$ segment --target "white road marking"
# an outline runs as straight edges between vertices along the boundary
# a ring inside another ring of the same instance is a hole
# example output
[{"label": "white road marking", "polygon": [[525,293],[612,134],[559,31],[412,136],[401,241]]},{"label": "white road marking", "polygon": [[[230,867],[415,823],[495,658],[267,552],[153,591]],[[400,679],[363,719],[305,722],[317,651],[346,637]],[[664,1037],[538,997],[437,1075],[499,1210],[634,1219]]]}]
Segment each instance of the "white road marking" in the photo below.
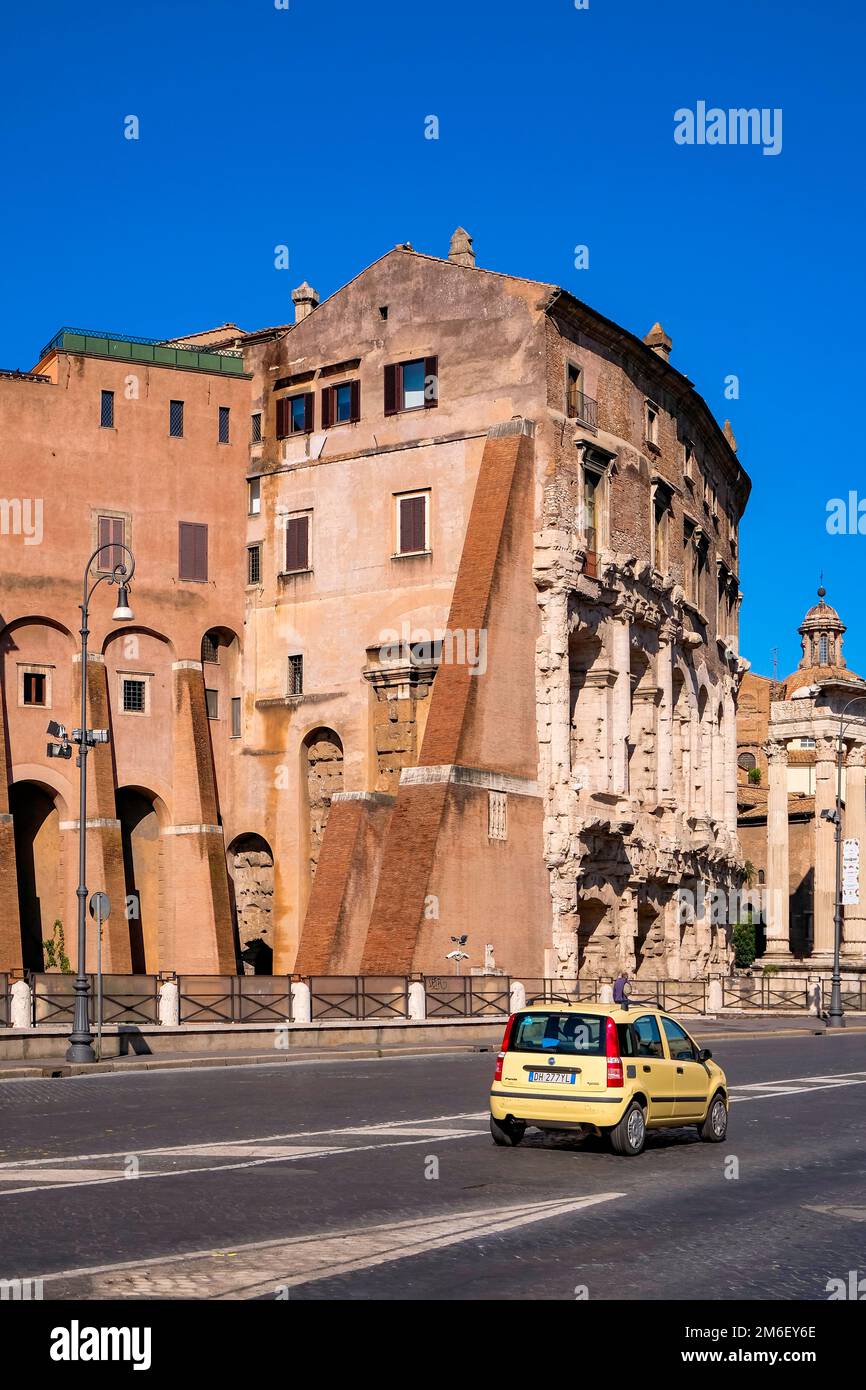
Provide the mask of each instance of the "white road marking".
[{"label": "white road marking", "polygon": [[58,1272],[44,1276],[45,1283],[68,1282],[76,1286],[55,1297],[103,1299],[194,1296],[236,1300],[277,1294],[278,1290],[394,1262],[469,1241],[477,1241],[544,1220],[567,1217],[578,1211],[625,1196],[619,1191],[445,1214],[251,1244],[226,1251],[211,1250]]},{"label": "white road marking", "polygon": [[803,1209],[835,1217],[839,1216],[854,1221],[866,1221],[866,1206],[827,1205],[823,1206],[805,1204]]},{"label": "white road marking", "polygon": [[819,1092],[846,1086],[866,1084],[866,1072],[855,1072],[828,1076],[781,1079],[777,1081],[769,1081],[748,1083],[735,1087],[730,1097],[731,1103],[770,1098],[777,1098],[812,1092]]}]

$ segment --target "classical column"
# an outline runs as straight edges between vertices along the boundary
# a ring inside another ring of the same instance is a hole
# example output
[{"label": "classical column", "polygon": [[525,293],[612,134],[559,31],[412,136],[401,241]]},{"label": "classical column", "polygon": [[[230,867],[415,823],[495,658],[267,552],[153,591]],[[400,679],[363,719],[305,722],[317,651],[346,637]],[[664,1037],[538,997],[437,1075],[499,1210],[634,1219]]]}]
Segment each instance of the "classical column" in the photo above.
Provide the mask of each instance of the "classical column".
[{"label": "classical column", "polygon": [[836,790],[836,739],[831,736],[823,736],[817,739],[816,754],[815,810],[814,940],[812,954],[832,956],[834,944],[835,862],[835,839],[833,822],[821,816],[822,811],[834,812],[835,808]]},{"label": "classical column", "polygon": [[660,694],[658,713],[657,770],[657,800],[671,799],[673,793],[673,629],[665,624],[660,632],[657,665],[657,681]]},{"label": "classical column", "polygon": [[710,793],[709,802],[713,819],[719,823],[724,823],[726,809],[725,786],[725,765],[724,748],[726,732],[724,726],[724,711],[722,715],[723,724],[719,726],[718,717],[719,706],[714,696],[710,735],[712,752]]},{"label": "classical column", "polygon": [[724,749],[725,824],[728,831],[734,836],[737,831],[737,755],[736,708],[732,690],[728,688],[724,700],[724,710],[725,726]]},{"label": "classical column", "polygon": [[842,953],[844,957],[855,958],[861,962],[866,961],[866,744],[856,744],[848,750],[846,770],[845,807],[843,824],[845,838],[859,840],[860,854],[859,903],[846,905],[844,911]]},{"label": "classical column", "polygon": [[787,746],[783,743],[772,740],[763,745],[769,766],[767,826],[766,937],[765,956],[789,958],[789,914],[790,892],[788,798],[787,776],[788,772],[788,759]]},{"label": "classical column", "polygon": [[631,615],[628,609],[610,619],[611,664],[615,677],[611,700],[612,716],[611,791],[623,795],[628,792],[628,766],[627,743],[629,735],[631,708],[631,666],[630,649]]}]

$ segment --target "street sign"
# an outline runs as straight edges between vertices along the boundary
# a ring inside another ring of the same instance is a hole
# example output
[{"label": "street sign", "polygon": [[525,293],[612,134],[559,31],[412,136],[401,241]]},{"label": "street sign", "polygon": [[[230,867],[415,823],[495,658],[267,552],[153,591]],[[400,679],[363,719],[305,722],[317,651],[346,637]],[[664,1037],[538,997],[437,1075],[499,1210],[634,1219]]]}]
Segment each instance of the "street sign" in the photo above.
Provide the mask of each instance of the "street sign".
[{"label": "street sign", "polygon": [[89,907],[89,911],[92,918],[98,919],[104,922],[109,918],[110,912],[110,902],[107,894],[101,891],[93,894],[90,900]]},{"label": "street sign", "polygon": [[842,906],[855,905],[860,905],[860,843],[858,839],[844,839],[843,844]]}]

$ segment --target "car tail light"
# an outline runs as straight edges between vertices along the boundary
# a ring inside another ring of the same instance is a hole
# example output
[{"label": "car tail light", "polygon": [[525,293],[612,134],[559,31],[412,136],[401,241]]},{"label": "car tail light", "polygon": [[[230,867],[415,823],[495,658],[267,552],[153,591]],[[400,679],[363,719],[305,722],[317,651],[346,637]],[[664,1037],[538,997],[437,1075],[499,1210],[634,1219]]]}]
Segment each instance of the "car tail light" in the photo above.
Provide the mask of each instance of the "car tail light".
[{"label": "car tail light", "polygon": [[500,1052],[498,1053],[493,1080],[499,1082],[502,1078],[502,1073],[505,1056],[509,1046],[511,1034],[516,1016],[512,1014],[507,1021]]},{"label": "car tail light", "polygon": [[623,1087],[624,1083],[622,1058],[620,1054],[618,1034],[616,1024],[612,1018],[607,1017],[605,1023],[605,1036],[607,1067],[607,1087]]}]

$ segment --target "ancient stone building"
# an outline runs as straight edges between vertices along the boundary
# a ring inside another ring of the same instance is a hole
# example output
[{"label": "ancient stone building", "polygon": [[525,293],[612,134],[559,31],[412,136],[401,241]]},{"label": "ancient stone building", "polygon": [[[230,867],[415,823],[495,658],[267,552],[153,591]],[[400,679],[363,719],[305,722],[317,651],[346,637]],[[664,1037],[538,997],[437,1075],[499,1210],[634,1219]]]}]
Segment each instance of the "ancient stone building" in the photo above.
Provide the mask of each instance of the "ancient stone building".
[{"label": "ancient stone building", "polygon": [[[13,814],[0,805],[0,895],[7,908],[2,969],[32,930],[34,894],[43,933],[57,901],[71,924],[73,784],[45,758],[43,718],[18,698],[21,664],[52,669],[52,712],[73,725],[77,576],[99,516],[114,517],[135,540],[136,657],[121,654],[105,612],[94,624],[105,671],[94,684],[94,722],[112,726],[115,746],[95,767],[90,884],[146,897],[147,927],[115,925],[114,968],[389,973],[444,971],[452,936],[468,934],[469,963],[527,976],[608,973],[622,964],[642,975],[687,978],[728,962],[726,930],[681,908],[678,890],[738,885],[735,699],[743,667],[738,654],[738,525],[750,490],[729,425],[721,430],[690,383],[670,362],[671,341],[658,324],[641,340],[556,286],[477,268],[471,238],[461,229],[442,260],[400,244],[323,303],[306,282],[294,294],[294,322],[245,334],[233,325],[158,346],[64,337],[29,381],[0,379],[0,422],[40,495],[58,498],[47,549],[3,546],[4,695]],[[207,527],[208,573],[195,578],[200,529],[181,565],[177,526]],[[119,415],[113,436],[98,421],[100,393],[113,390]],[[149,350],[135,409],[123,396],[125,376]],[[125,680],[145,684],[145,710],[126,710]],[[181,400],[190,429],[178,442],[168,418]],[[27,855],[42,834],[35,880]],[[60,879],[46,871],[59,844]]]},{"label": "ancient stone building", "polygon": [[[738,717],[738,780],[739,832],[745,858],[752,865],[765,916],[765,963],[786,967],[826,968],[831,963],[834,935],[835,875],[834,826],[822,812],[834,812],[838,786],[844,807],[843,836],[858,840],[866,857],[866,682],[848,668],[842,649],[846,629],[836,610],[825,601],[825,589],[818,589],[818,603],[809,609],[799,629],[803,653],[797,670],[784,680],[774,681],[749,672],[743,680]],[[841,955],[847,969],[866,969],[866,882],[861,865],[860,902],[844,905]],[[838,760],[840,727],[842,731],[843,756],[840,782]]]}]

